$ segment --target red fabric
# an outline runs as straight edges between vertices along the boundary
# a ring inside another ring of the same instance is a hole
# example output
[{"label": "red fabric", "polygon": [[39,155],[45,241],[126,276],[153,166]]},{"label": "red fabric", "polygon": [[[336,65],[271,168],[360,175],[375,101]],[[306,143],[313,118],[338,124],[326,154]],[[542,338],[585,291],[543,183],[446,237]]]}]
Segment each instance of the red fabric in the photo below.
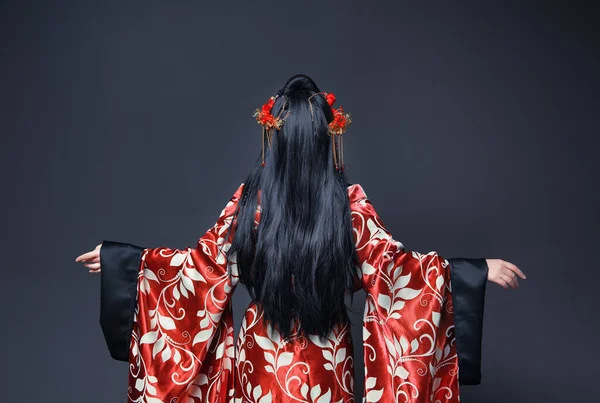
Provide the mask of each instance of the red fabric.
[{"label": "red fabric", "polygon": [[[362,400],[353,396],[353,347],[349,324],[339,325],[324,342],[315,337],[291,337],[283,341],[278,332],[262,325],[260,305],[252,304],[247,308],[237,341],[234,346],[231,295],[238,282],[236,262],[226,262],[225,253],[229,246],[223,239],[243,188],[242,183],[222,211],[217,223],[200,238],[195,249],[148,248],[141,259],[138,281],[138,295],[130,353],[128,400],[134,402],[259,402],[354,402]],[[356,245],[360,260],[361,287],[368,293],[363,324],[366,402],[459,402],[458,365],[454,332],[448,262],[434,252],[425,254],[404,250],[403,245],[390,236],[359,183],[348,187]],[[260,209],[256,210],[256,225],[260,219]]]}]

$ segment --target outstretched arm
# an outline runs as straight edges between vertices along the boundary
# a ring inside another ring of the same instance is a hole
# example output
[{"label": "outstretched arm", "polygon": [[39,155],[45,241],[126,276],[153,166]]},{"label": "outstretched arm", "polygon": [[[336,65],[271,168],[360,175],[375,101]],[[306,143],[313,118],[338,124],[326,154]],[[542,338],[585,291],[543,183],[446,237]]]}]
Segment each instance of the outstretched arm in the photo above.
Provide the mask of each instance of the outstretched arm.
[{"label": "outstretched arm", "polygon": [[427,393],[440,401],[458,402],[458,385],[473,385],[481,383],[480,359],[485,290],[487,281],[501,280],[514,285],[506,271],[516,266],[498,259],[470,258],[445,259],[433,251],[428,253],[406,250],[402,243],[392,237],[362,189],[356,189],[351,198],[352,217],[363,287],[368,294],[363,323],[363,339],[366,372],[365,381],[365,401],[394,401],[398,395],[411,396]]},{"label": "outstretched arm", "polygon": [[208,401],[221,401],[226,395],[231,377],[233,350],[233,318],[231,310],[231,296],[238,280],[235,262],[227,259],[226,253],[230,245],[226,236],[234,220],[234,215],[242,189],[242,184],[223,209],[216,223],[199,239],[195,248],[176,249],[167,247],[145,248],[121,242],[105,241],[93,250],[76,258],[94,272],[101,272],[101,313],[100,321],[111,356],[116,359],[129,362],[129,400],[183,401],[191,396],[204,398]]}]

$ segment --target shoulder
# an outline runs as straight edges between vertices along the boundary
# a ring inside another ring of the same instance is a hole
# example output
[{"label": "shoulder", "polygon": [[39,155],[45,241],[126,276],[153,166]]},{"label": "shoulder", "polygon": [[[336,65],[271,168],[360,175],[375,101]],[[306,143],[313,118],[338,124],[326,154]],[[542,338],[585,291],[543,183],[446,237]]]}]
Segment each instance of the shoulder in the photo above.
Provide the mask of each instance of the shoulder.
[{"label": "shoulder", "polygon": [[242,196],[244,188],[244,183],[241,183],[230,197],[225,206],[222,210],[219,216],[220,218],[228,217],[235,214],[239,201]]},{"label": "shoulder", "polygon": [[353,204],[360,201],[368,199],[363,187],[358,183],[353,183],[355,184],[348,184],[347,189],[350,203]]},{"label": "shoulder", "polygon": [[242,196],[245,184],[242,182],[238,187],[234,193],[231,199],[233,200],[235,199],[236,201]]}]

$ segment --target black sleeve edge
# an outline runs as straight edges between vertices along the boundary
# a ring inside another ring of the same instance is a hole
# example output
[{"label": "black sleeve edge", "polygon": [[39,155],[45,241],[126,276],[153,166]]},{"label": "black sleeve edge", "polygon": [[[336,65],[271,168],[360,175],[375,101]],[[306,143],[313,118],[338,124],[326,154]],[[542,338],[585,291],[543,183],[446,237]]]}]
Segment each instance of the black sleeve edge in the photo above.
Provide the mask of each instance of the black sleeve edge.
[{"label": "black sleeve edge", "polygon": [[457,350],[459,366],[459,385],[477,385],[481,383],[481,357],[484,313],[485,293],[489,268],[484,258],[452,258],[447,260],[450,264],[450,271],[454,313],[455,332],[457,341]]},{"label": "black sleeve edge", "polygon": [[101,273],[101,291],[100,316],[99,320],[111,357],[116,360],[128,362],[129,357],[129,351],[135,306],[137,298],[137,280],[140,263],[144,248],[130,244],[111,241],[103,241],[100,251]]}]

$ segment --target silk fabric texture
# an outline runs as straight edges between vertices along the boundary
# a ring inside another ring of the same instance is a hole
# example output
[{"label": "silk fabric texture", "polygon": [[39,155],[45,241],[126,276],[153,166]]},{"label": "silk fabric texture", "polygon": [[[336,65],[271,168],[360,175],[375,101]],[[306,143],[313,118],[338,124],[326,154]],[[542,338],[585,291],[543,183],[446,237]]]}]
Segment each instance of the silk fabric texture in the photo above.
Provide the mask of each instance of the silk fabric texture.
[{"label": "silk fabric texture", "polygon": [[[164,247],[150,248],[104,240],[101,251],[102,276],[100,321],[112,358],[129,362],[128,402],[225,402],[229,403],[308,402],[357,402],[353,389],[354,365],[352,340],[349,322],[336,326],[326,339],[296,334],[284,340],[276,329],[263,325],[261,307],[253,302],[247,308],[235,343],[231,297],[238,282],[237,265],[225,256],[230,244],[224,240],[243,190],[243,182],[222,210],[216,223],[199,239],[195,248],[175,249]],[[459,384],[479,384],[482,323],[487,267],[484,259],[455,259],[454,266],[435,252],[423,253],[407,250],[387,230],[361,185],[353,184],[348,187],[354,236],[360,264],[356,269],[360,279],[355,291],[364,289],[367,296],[363,320],[363,350],[365,370],[363,402],[459,402]],[[456,298],[452,285],[460,284],[461,294]],[[260,204],[256,209],[255,224],[260,222]],[[461,301],[461,311],[455,311],[454,300]]]}]

